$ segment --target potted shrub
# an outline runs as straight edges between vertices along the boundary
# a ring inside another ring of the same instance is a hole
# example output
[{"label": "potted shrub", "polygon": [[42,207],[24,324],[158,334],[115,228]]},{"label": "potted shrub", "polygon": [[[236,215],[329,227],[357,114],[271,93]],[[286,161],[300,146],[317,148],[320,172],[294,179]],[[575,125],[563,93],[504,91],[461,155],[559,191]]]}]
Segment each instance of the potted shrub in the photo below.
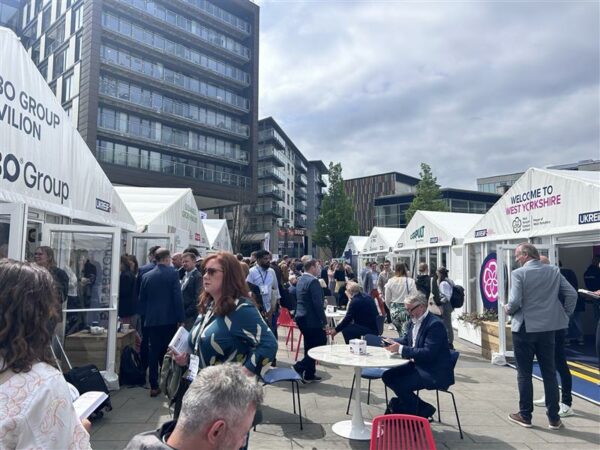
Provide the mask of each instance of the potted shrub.
[{"label": "potted shrub", "polygon": [[[497,311],[489,309],[481,313],[474,312],[461,314],[457,319],[464,323],[466,328],[471,327],[479,330],[480,336],[481,353],[484,358],[491,360],[492,353],[499,351],[499,341],[498,318]],[[512,334],[510,330],[510,326],[506,324],[506,350],[512,350]],[[459,334],[460,337],[460,329]]]}]

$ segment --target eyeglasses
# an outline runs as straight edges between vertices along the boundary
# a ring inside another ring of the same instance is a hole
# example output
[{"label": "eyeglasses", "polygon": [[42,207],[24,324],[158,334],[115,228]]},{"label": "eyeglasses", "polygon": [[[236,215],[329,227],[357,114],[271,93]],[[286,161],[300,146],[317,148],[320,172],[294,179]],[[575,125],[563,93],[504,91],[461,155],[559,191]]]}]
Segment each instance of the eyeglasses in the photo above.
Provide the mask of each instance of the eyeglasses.
[{"label": "eyeglasses", "polygon": [[207,275],[211,277],[215,275],[218,272],[225,272],[221,269],[211,268],[207,268],[202,271],[203,275]]},{"label": "eyeglasses", "polygon": [[411,313],[416,309],[421,306],[423,305],[419,304],[417,305],[416,305],[411,308],[406,307],[405,309],[406,309],[408,313]]}]

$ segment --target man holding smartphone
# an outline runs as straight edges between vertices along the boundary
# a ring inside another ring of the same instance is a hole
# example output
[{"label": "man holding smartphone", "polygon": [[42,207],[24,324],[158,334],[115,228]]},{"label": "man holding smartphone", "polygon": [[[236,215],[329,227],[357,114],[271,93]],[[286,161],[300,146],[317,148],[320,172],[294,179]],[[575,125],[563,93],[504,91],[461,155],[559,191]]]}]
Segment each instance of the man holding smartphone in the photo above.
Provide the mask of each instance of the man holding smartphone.
[{"label": "man holding smartphone", "polygon": [[454,383],[453,369],[451,363],[447,335],[443,322],[437,317],[427,312],[427,298],[420,292],[406,296],[404,304],[411,320],[406,333],[402,338],[393,340],[387,338],[383,338],[383,344],[388,351],[394,354],[399,354],[406,359],[410,359],[411,363],[391,369],[385,372],[382,378],[385,385],[394,391],[400,404],[393,408],[392,413],[400,413],[416,415],[429,418],[435,413],[435,407],[421,400],[413,392],[422,389],[444,389]]}]

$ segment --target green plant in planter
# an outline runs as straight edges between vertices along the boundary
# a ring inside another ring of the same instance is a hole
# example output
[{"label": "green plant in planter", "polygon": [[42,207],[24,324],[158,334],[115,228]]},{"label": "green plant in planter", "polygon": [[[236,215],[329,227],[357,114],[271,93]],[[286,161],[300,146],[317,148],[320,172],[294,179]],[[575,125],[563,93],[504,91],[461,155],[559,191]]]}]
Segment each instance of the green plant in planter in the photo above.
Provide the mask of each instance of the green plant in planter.
[{"label": "green plant in planter", "polygon": [[471,312],[465,312],[458,316],[457,320],[472,324],[474,327],[478,327],[484,322],[498,322],[498,315],[496,310],[492,309],[485,309],[483,313]]}]

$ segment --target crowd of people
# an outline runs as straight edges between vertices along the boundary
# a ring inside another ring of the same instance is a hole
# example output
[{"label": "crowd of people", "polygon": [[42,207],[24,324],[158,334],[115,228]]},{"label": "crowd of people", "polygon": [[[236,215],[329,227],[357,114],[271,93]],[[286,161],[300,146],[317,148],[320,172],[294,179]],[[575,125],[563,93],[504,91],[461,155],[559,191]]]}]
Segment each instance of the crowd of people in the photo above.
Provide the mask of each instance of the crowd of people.
[{"label": "crowd of people", "polygon": [[[139,267],[134,257],[121,257],[119,312],[121,321],[137,329],[141,337],[139,348],[151,398],[161,394],[161,365],[170,359],[180,369],[181,381],[171,399],[175,404],[175,420],[154,431],[135,436],[128,448],[165,449],[169,448],[236,449],[245,447],[249,428],[259,420],[262,392],[256,383],[267,366],[277,364],[277,320],[282,308],[288,309],[304,337],[304,357],[292,366],[305,383],[321,381],[308,351],[341,333],[345,342],[368,335],[383,336],[384,321],[399,333],[397,339],[381,338],[381,343],[389,352],[398,354],[411,362],[384,372],[383,381],[396,395],[387,411],[432,417],[436,409],[413,393],[421,389],[445,389],[454,383],[454,352],[451,319],[454,282],[444,266],[432,271],[422,262],[414,279],[402,261],[392,269],[390,262],[368,262],[357,276],[349,265],[338,261],[324,262],[311,257],[274,259],[267,250],[254,251],[249,258],[221,251],[202,259],[194,247],[172,255],[167,248],[150,247],[147,263]],[[0,260],[0,440],[0,448],[89,448],[89,422],[78,418],[70,404],[69,388],[51,356],[51,343],[70,293],[69,274],[57,267],[51,248],[41,247],[35,251],[35,264]],[[547,264],[532,244],[521,244],[515,252],[515,259],[522,267],[511,273],[511,289],[506,311],[512,318],[513,341],[518,372],[519,412],[510,415],[508,420],[529,428],[533,411],[532,364],[536,356],[543,375],[549,429],[562,428],[561,418],[571,414],[570,372],[564,370],[564,338],[578,300],[576,291],[558,267]],[[189,330],[189,351],[177,353],[167,347],[179,326]],[[340,323],[331,327],[324,309],[328,303],[347,311]],[[556,377],[557,369],[563,382],[561,400]]]}]

